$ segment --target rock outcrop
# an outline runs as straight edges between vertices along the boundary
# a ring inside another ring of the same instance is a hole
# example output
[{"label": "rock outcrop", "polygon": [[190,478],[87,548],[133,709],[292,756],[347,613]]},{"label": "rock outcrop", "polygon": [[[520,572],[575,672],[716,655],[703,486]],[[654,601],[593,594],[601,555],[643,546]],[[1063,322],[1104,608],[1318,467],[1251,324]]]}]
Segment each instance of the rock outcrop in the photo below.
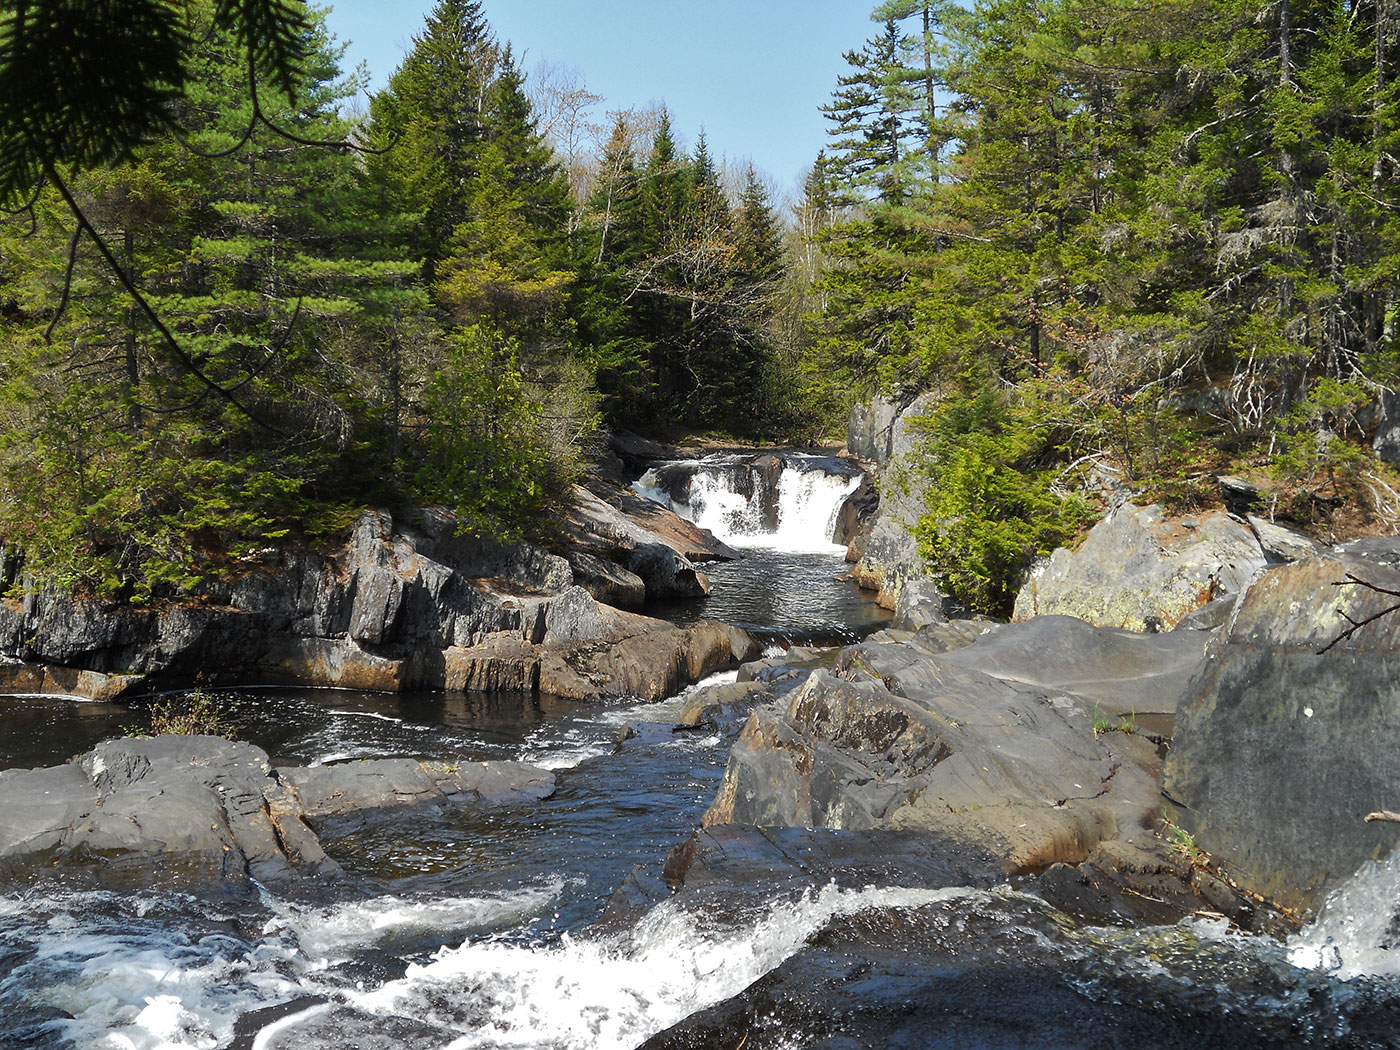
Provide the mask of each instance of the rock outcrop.
[{"label": "rock outcrop", "polygon": [[842,652],[834,671],[816,670],[783,706],[758,708],[733,748],[722,785],[703,822],[706,827],[727,824],[919,832],[993,859],[1004,875],[1038,873],[1057,865],[1072,866],[1075,878],[1095,882],[1158,880],[1169,870],[1177,898],[1200,903],[1189,867],[1171,859],[1158,835],[1160,758],[1156,739],[1108,711],[1174,711],[1178,690],[1201,660],[1204,636],[1136,635],[1059,618],[988,629],[966,648],[937,625],[903,643],[875,638]]},{"label": "rock outcrop", "polygon": [[936,403],[936,395],[924,394],[889,419],[892,403],[879,399],[852,412],[847,444],[856,454],[871,453],[870,458],[883,466],[878,484],[880,509],[869,530],[853,540],[852,551],[859,553],[853,576],[861,588],[876,591],[880,605],[893,610],[906,581],[923,581],[927,576],[927,563],[918,550],[912,531],[923,511],[923,482],[907,463],[916,439],[916,421]]},{"label": "rock outcrop", "polygon": [[[652,699],[717,666],[749,656],[748,637],[712,623],[681,628],[602,605],[594,593],[633,605],[638,598],[704,593],[704,579],[670,538],[636,524],[589,493],[579,490],[579,530],[596,541],[592,551],[575,546],[576,564],[591,572],[592,593],[577,584],[568,560],[527,544],[505,546],[457,536],[453,517],[433,509],[367,512],[356,522],[344,547],[331,554],[289,550],[276,565],[260,566],[226,581],[212,583],[193,601],[148,610],[76,598],[69,593],[31,588],[22,601],[0,603],[0,691],[59,692],[106,699],[158,687],[177,687],[202,675],[215,684],[298,683],[381,690],[553,688],[570,697],[593,698],[630,693]],[[711,542],[687,524],[653,505],[654,520],[669,522],[670,537],[694,535],[686,550]],[[616,670],[616,685],[601,680]]]},{"label": "rock outcrop", "polygon": [[403,810],[517,803],[547,798],[555,790],[552,773],[519,763],[440,764],[398,760],[365,761],[313,769],[274,769],[260,747],[204,736],[111,739],[64,765],[41,769],[0,771],[0,793],[8,802],[0,813],[0,881],[18,884],[46,871],[112,889],[141,889],[156,881],[166,887],[235,893],[249,891],[253,881],[284,895],[300,895],[316,882],[340,877],[340,868],[325,852],[312,827],[333,817],[363,819]]},{"label": "rock outcrop", "polygon": [[[1400,592],[1400,540],[1358,541],[1336,554],[1278,567],[1256,579],[1238,600],[1188,692],[1164,775],[1164,792],[1177,807],[1177,820],[1203,849],[1226,864],[1240,885],[1297,909],[1314,910],[1331,887],[1354,873],[1364,860],[1389,853],[1400,840],[1400,824],[1364,820],[1371,811],[1400,809],[1400,614],[1390,610],[1398,599],[1371,586]],[[1379,617],[1343,639],[1353,623]]]},{"label": "rock outcrop", "polygon": [[1219,597],[1238,593],[1257,571],[1270,562],[1256,534],[1245,524],[1220,511],[1184,518],[1168,518],[1159,506],[1143,508],[1123,503],[1096,525],[1075,552],[1060,548],[1033,570],[1016,600],[1014,618],[1022,621],[1038,615],[1066,614],[1096,625],[1134,630],[1169,629],[1194,610]]}]

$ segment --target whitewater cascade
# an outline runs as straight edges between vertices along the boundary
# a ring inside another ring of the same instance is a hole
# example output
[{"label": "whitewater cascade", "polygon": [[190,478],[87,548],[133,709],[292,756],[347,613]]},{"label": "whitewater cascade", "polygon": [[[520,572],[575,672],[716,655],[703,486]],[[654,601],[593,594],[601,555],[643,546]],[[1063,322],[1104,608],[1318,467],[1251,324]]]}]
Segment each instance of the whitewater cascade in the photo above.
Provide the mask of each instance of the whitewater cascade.
[{"label": "whitewater cascade", "polygon": [[713,533],[731,546],[773,548],[797,552],[830,553],[845,549],[834,540],[840,508],[861,484],[862,475],[844,462],[828,457],[787,453],[783,457],[767,456],[714,455],[698,460],[666,461],[651,468],[631,487],[640,494],[671,508],[680,516]]}]

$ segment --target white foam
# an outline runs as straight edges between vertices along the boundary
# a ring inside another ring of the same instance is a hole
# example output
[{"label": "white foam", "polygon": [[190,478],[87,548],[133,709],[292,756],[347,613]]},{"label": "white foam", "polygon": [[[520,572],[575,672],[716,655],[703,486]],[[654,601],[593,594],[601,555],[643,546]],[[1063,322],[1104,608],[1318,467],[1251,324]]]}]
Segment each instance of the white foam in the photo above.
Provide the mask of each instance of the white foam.
[{"label": "white foam", "polygon": [[649,471],[631,487],[639,494],[661,504],[700,527],[709,529],[724,542],[736,548],[757,548],[816,553],[844,552],[844,546],[832,542],[837,516],[845,499],[859,487],[862,478],[831,475],[816,465],[804,470],[805,459],[794,456],[786,463],[777,481],[777,528],[771,531],[765,527],[762,472],[756,468],[750,468],[750,496],[744,497],[733,484],[734,460],[722,458],[709,468],[700,460],[691,478],[689,503],[677,503],[659,484],[657,471]]},{"label": "white foam", "polygon": [[522,924],[553,906],[569,883],[560,878],[536,886],[477,897],[452,897],[412,900],[391,895],[327,907],[304,906],[273,899],[268,901],[276,916],[264,926],[264,934],[291,933],[305,958],[321,966],[342,960],[354,949],[370,946],[390,946],[407,938],[425,934],[445,936],[493,930]]},{"label": "white foam", "polygon": [[370,993],[348,993],[350,1004],[371,1012],[403,1015],[463,1033],[449,1045],[455,1050],[527,1047],[587,1050],[631,1047],[698,1010],[733,995],[795,953],[830,918],[875,906],[890,908],[916,907],[969,894],[965,889],[935,890],[870,889],[855,891],[829,887],[794,902],[776,903],[761,920],[739,929],[710,929],[700,917],[667,905],[657,908],[629,934],[598,940],[563,939],[558,945],[525,947],[492,940],[440,951],[429,963],[410,966],[404,977]]},{"label": "white foam", "polygon": [[1295,966],[1332,973],[1343,980],[1364,975],[1400,977],[1400,852],[1394,852],[1385,861],[1368,861],[1353,877],[1331,894],[1312,923],[1289,941],[1289,959]]}]

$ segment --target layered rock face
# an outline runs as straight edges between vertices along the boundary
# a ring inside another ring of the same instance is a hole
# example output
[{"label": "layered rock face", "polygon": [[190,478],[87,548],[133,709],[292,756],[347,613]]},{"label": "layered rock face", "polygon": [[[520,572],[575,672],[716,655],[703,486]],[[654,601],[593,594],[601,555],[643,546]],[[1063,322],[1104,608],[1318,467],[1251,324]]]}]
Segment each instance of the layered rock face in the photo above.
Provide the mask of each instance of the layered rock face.
[{"label": "layered rock face", "polygon": [[[1177,818],[1199,846],[1224,862],[1242,886],[1298,909],[1314,910],[1331,887],[1353,874],[1365,860],[1388,854],[1400,840],[1400,824],[1364,820],[1371,811],[1400,809],[1400,614],[1387,612],[1400,598],[1347,580],[1351,578],[1400,592],[1400,540],[1357,541],[1338,554],[1307,559],[1263,573],[1240,597],[1188,691],[1164,774],[1164,793],[1178,807]],[[1379,618],[1339,642],[1353,624],[1379,614]]]},{"label": "layered rock face", "polygon": [[907,468],[906,460],[915,442],[915,420],[925,414],[938,400],[928,393],[898,411],[892,402],[880,398],[854,409],[848,429],[848,446],[854,454],[867,458],[882,469],[879,484],[879,512],[868,532],[854,541],[852,549],[859,554],[853,577],[862,588],[876,591],[880,605],[893,609],[906,582],[924,581],[928,567],[911,532],[923,512],[923,492],[921,480]]},{"label": "layered rock face", "polygon": [[315,882],[340,878],[340,867],[326,855],[313,828],[335,818],[364,821],[408,810],[515,804],[543,799],[554,793],[554,775],[519,762],[444,764],[390,759],[321,767],[274,769],[261,748],[203,735],[112,739],[60,767],[0,771],[0,793],[9,803],[0,812],[0,881],[22,883],[47,870],[113,889],[141,889],[153,882],[200,891],[248,892],[254,880],[277,893],[297,896]]},{"label": "layered rock face", "polygon": [[987,857],[1005,875],[1053,871],[1058,864],[1078,867],[1059,884],[1142,880],[1157,893],[1188,901],[1216,893],[1215,880],[1170,855],[1158,835],[1160,759],[1156,741],[1127,718],[1109,717],[1109,711],[1172,714],[1183,685],[1203,658],[1204,634],[1146,636],[1092,626],[1066,618],[1047,618],[989,629],[963,648],[946,628],[930,627],[904,642],[874,639],[843,652],[834,671],[816,670],[784,706],[756,709],[732,751],[724,781],[703,823],[894,831],[929,835],[971,855]]},{"label": "layered rock face", "polygon": [[671,541],[580,489],[571,551],[580,563],[596,566],[591,589],[578,585],[568,560],[527,544],[506,546],[455,536],[455,519],[441,511],[365,512],[337,554],[289,552],[276,568],[260,568],[211,586],[197,600],[152,611],[109,605],[53,591],[36,591],[0,607],[0,665],[0,691],[62,692],[104,699],[161,685],[183,685],[203,673],[217,683],[306,683],[374,690],[535,688],[583,699],[622,694],[657,699],[716,666],[749,656],[753,640],[722,625],[701,623],[683,629],[618,610],[598,601],[622,593],[621,603],[705,592],[706,583],[674,541],[697,553],[707,550],[705,535],[675,518]]}]

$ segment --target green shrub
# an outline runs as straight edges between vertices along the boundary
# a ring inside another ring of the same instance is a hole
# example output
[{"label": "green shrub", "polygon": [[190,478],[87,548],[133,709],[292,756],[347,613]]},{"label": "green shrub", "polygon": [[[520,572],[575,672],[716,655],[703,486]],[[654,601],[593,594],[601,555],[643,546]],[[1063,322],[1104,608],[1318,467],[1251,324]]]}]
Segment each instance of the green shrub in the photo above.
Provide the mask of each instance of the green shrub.
[{"label": "green shrub", "polygon": [[1009,613],[1022,577],[1033,561],[1074,536],[1090,515],[1085,499],[1055,493],[1052,482],[1064,457],[1051,424],[1037,420],[1033,406],[1017,405],[995,390],[985,388],[974,395],[949,399],[918,425],[924,436],[914,455],[915,468],[927,484],[926,510],[913,531],[921,550],[946,592],[976,612],[1003,616]]}]

